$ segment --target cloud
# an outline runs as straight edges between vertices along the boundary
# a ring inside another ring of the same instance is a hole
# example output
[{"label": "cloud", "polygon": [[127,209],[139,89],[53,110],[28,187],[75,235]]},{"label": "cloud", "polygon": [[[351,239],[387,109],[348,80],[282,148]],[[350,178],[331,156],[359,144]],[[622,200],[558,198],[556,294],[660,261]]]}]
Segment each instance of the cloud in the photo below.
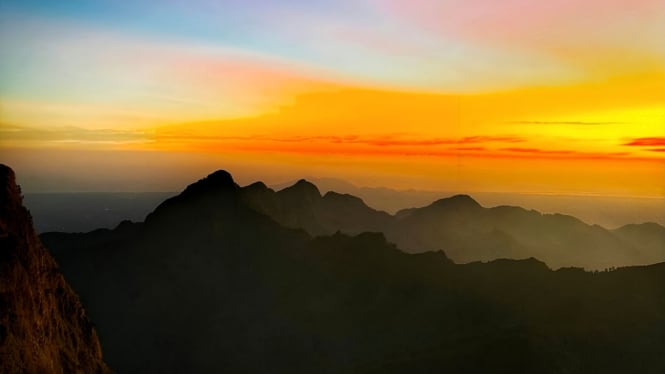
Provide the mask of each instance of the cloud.
[{"label": "cloud", "polygon": [[627,124],[627,122],[621,122],[599,121],[509,121],[505,123],[514,124],[522,124],[545,125],[584,125],[582,126],[589,125],[610,125],[623,124]]},{"label": "cloud", "polygon": [[[367,137],[363,138],[356,136],[337,138],[336,143],[358,143],[372,146],[389,147],[427,147],[447,145],[484,143],[497,142],[506,142],[511,143],[525,141],[521,138],[512,136],[473,136],[457,138],[402,138],[390,136],[371,138]],[[462,146],[455,149],[464,150]]]},{"label": "cloud", "polygon": [[0,124],[0,135],[3,144],[11,145],[24,143],[41,144],[75,143],[82,144],[122,144],[143,143],[149,141],[152,135],[147,132],[140,130],[98,129],[85,129],[77,127],[71,127],[37,128]]},{"label": "cloud", "polygon": [[[309,136],[269,136],[263,135],[241,136],[224,136],[189,134],[158,134],[155,139],[170,141],[206,141],[210,142],[217,141],[271,142],[280,143],[325,143],[343,145],[363,145],[375,147],[431,147],[466,144],[495,143],[514,143],[527,141],[526,139],[515,136],[473,136],[453,138],[422,137],[403,135],[365,136],[355,135],[343,135],[339,136],[333,135]],[[454,147],[458,150],[480,150],[485,148],[479,147]]]},{"label": "cloud", "polygon": [[468,136],[470,137],[465,137],[460,140],[461,143],[472,143],[495,142],[499,142],[514,143],[523,142],[527,140],[521,137],[515,136]]},{"label": "cloud", "polygon": [[514,157],[545,158],[550,159],[568,159],[591,160],[600,160],[604,159],[611,160],[620,159],[629,160],[627,159],[636,160],[650,160],[647,158],[636,157],[627,152],[589,152],[565,149],[547,149],[531,147],[530,148],[511,147],[507,148],[501,148],[500,151],[508,152],[503,156]]},{"label": "cloud", "polygon": [[552,149],[529,146],[517,147],[505,145],[518,144],[532,145],[530,139],[514,136],[500,136],[480,135],[463,137],[431,138],[406,134],[393,134],[372,136],[351,134],[347,135],[293,136],[252,135],[248,136],[207,136],[195,135],[180,137],[177,133],[164,136],[157,134],[155,139],[157,143],[182,145],[192,150],[216,152],[222,151],[232,151],[254,153],[274,153],[312,155],[348,155],[368,157],[383,156],[391,157],[398,156],[415,156],[449,158],[458,157],[517,159],[580,160],[652,160],[656,158],[637,156],[629,152],[592,152],[570,149]]},{"label": "cloud", "polygon": [[625,146],[641,146],[654,147],[652,146],[659,147],[665,147],[665,137],[644,137],[642,138],[635,138],[630,141],[623,144]]},{"label": "cloud", "polygon": [[635,138],[623,144],[624,146],[635,147],[643,147],[642,149],[647,151],[654,152],[665,152],[665,137],[642,137],[640,138]]},{"label": "cloud", "polygon": [[577,153],[577,152],[570,150],[547,150],[535,148],[502,148],[501,150],[512,152],[521,153],[526,153],[546,155],[567,155]]}]

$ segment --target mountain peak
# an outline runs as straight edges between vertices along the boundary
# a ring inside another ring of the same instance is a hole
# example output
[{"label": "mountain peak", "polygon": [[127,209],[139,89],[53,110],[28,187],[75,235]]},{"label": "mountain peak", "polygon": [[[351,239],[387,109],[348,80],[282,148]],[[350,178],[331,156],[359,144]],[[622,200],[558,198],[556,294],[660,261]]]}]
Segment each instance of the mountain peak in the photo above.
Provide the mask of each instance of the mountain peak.
[{"label": "mountain peak", "polygon": [[256,189],[257,190],[266,190],[268,189],[267,185],[263,182],[262,181],[258,181],[251,184],[244,187],[244,188],[252,190]]},{"label": "mountain peak", "polygon": [[300,179],[293,185],[295,186],[299,186],[311,188],[312,187],[318,189],[313,183],[305,179]]},{"label": "mountain peak", "polygon": [[[147,216],[145,222],[148,226],[152,226],[159,220],[166,219],[177,220],[181,212],[177,214],[169,214],[164,212],[169,212],[173,213],[172,209],[180,210],[195,207],[205,209],[218,209],[220,203],[227,203],[235,201],[240,188],[234,181],[230,173],[224,170],[218,170],[190,185],[180,194],[164,201],[151,213]],[[191,202],[198,202],[197,204],[187,205]]]},{"label": "mountain peak", "polygon": [[432,204],[432,206],[450,206],[460,208],[466,207],[471,208],[479,208],[482,206],[470,196],[465,194],[460,194],[447,198],[439,199]]},{"label": "mountain peak", "polygon": [[0,181],[3,185],[7,185],[8,183],[9,182],[15,180],[15,176],[13,170],[8,166],[4,164],[0,164]]},{"label": "mountain peak", "polygon": [[323,197],[324,199],[332,202],[341,203],[348,203],[358,205],[362,205],[362,206],[366,205],[361,198],[354,196],[350,194],[343,194],[332,191],[328,191]]},{"label": "mountain peak", "polygon": [[6,165],[0,163],[0,184],[2,187],[0,190],[0,201],[4,202],[0,208],[2,209],[2,213],[5,213],[5,210],[9,209],[9,205],[21,200],[20,193],[20,189],[17,185],[15,179],[15,175],[12,169]]},{"label": "mountain peak", "polygon": [[495,267],[505,268],[503,269],[523,272],[528,271],[551,271],[547,264],[533,257],[521,259],[515,259],[501,258],[489,261],[490,262],[485,263]]},{"label": "mountain peak", "polygon": [[30,213],[23,207],[23,199],[20,188],[16,183],[14,171],[8,165],[0,164],[0,238],[10,232],[14,231],[29,235],[33,230]]},{"label": "mountain peak", "polygon": [[201,180],[202,181],[220,186],[236,185],[231,174],[225,170],[220,169],[208,175],[208,176]]},{"label": "mountain peak", "polygon": [[450,200],[457,201],[462,201],[474,204],[478,204],[479,205],[470,195],[464,194],[458,194],[449,198]]},{"label": "mountain peak", "polygon": [[308,196],[321,198],[321,194],[317,186],[310,182],[304,179],[299,179],[295,184],[280,191],[280,192],[285,193],[296,193]]},{"label": "mountain peak", "polygon": [[219,191],[228,191],[237,189],[238,187],[235,183],[230,173],[224,170],[219,170],[212,173],[206,177],[188,186],[182,194],[185,195],[189,195]]}]

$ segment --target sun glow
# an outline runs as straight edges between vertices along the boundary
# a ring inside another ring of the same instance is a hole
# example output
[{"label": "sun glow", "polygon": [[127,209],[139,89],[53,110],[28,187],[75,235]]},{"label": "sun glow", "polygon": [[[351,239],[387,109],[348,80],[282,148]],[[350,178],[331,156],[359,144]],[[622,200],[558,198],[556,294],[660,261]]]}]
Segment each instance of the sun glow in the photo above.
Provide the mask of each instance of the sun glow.
[{"label": "sun glow", "polygon": [[[253,160],[257,173],[295,168],[311,175],[328,175],[357,181],[372,173],[389,186],[412,184],[411,188],[444,188],[453,184],[463,190],[507,189],[518,191],[565,191],[665,195],[662,183],[665,166],[665,51],[658,42],[665,23],[665,6],[660,2],[644,0],[631,5],[630,18],[622,2],[591,2],[582,7],[563,0],[540,5],[520,0],[512,0],[503,5],[477,0],[474,6],[457,7],[448,2],[372,0],[361,5],[317,3],[258,7],[249,3],[228,10],[206,2],[191,6],[169,1],[157,15],[145,3],[124,7],[92,1],[89,8],[53,8],[26,2],[8,2],[0,20],[1,42],[7,57],[0,62],[0,142],[3,158],[28,165],[36,173],[44,167],[21,158],[34,149],[49,153],[48,160],[67,159],[66,152],[122,152],[156,162],[148,153],[206,155],[195,160]],[[146,22],[131,18],[138,14],[153,14]],[[523,9],[518,18],[509,9]]]}]

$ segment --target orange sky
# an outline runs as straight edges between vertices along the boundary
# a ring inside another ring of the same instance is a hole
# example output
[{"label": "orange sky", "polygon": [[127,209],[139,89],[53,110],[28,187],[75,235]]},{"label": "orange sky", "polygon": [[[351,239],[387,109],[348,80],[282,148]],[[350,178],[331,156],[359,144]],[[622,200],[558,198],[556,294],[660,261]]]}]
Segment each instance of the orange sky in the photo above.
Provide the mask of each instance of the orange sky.
[{"label": "orange sky", "polygon": [[[8,5],[0,44],[10,57],[0,64],[0,157],[26,175],[26,190],[177,190],[193,175],[224,167],[248,182],[258,179],[277,182],[304,176],[337,177],[363,185],[435,190],[561,193],[665,197],[665,50],[662,41],[665,7],[660,2],[645,0],[633,3],[629,13],[621,1],[591,1],[583,7],[566,0],[539,5],[521,0],[511,0],[500,6],[484,0],[474,0],[468,5],[423,0],[407,6],[401,1],[375,0],[352,3],[294,3],[281,9],[249,2],[228,14],[205,0],[186,5],[171,3],[139,27],[119,9],[102,2],[88,8],[49,9],[28,2]],[[236,23],[233,17],[255,17],[265,23]],[[198,16],[196,24],[178,16],[185,11]],[[152,12],[148,4],[131,5],[136,12]],[[518,18],[509,10],[520,8],[524,17]],[[149,174],[155,183],[140,180]],[[167,176],[155,179],[156,170]],[[109,184],[113,178],[125,182]]]}]

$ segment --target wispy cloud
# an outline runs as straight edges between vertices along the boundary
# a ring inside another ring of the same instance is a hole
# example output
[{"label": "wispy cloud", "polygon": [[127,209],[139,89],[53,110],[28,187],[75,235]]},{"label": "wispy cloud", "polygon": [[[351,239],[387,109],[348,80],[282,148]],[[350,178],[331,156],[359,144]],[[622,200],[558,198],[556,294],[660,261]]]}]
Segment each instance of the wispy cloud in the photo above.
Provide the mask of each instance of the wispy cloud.
[{"label": "wispy cloud", "polygon": [[[576,149],[549,148],[534,146],[532,140],[516,136],[501,136],[479,135],[463,137],[431,138],[409,134],[365,135],[350,134],[346,135],[294,136],[255,135],[244,136],[184,135],[183,134],[156,134],[155,145],[183,145],[189,149],[201,150],[214,152],[229,151],[256,153],[274,153],[312,155],[347,155],[373,157],[380,156],[394,157],[399,156],[450,158],[467,157],[478,158],[526,159],[568,160],[655,160],[629,152],[604,151],[587,151]],[[511,146],[515,144],[524,144],[520,147]]]},{"label": "wispy cloud", "polygon": [[630,141],[623,144],[623,145],[628,146],[650,146],[665,147],[665,137],[644,137],[642,138],[635,138]]},{"label": "wispy cloud", "polygon": [[560,159],[598,160],[603,159],[611,160],[614,159],[642,159],[644,158],[634,156],[629,152],[589,152],[576,150],[564,149],[527,148],[514,147],[510,147],[508,148],[501,148],[500,151],[507,152],[508,157],[522,157],[537,158]]},{"label": "wispy cloud", "polygon": [[606,125],[629,124],[625,122],[599,121],[509,121],[505,123],[514,124],[542,125],[579,125],[583,126],[592,125]]},{"label": "wispy cloud", "polygon": [[143,130],[100,129],[87,129],[75,127],[64,127],[40,128],[28,127],[0,124],[0,135],[3,143],[9,145],[27,143],[44,145],[49,143],[54,144],[127,144],[148,142],[151,138],[151,134]]},{"label": "wispy cloud", "polygon": [[640,138],[635,138],[627,142],[623,143],[624,146],[635,147],[641,147],[642,150],[653,152],[665,152],[665,137],[642,137]]},{"label": "wispy cloud", "polygon": [[[317,143],[365,145],[375,147],[432,147],[452,145],[489,143],[512,143],[525,142],[526,139],[515,136],[476,136],[441,138],[434,138],[403,135],[383,135],[371,136],[349,135],[291,136],[272,136],[262,135],[240,136],[224,136],[189,134],[161,133],[156,135],[156,140],[173,141],[236,141],[290,143]],[[483,147],[454,147],[459,150],[479,150]]]},{"label": "wispy cloud", "polygon": [[571,150],[550,150],[534,148],[518,148],[512,147],[514,148],[502,148],[501,150],[512,152],[521,153],[535,154],[544,155],[567,155],[579,153]]},{"label": "wispy cloud", "polygon": [[522,137],[516,136],[469,136],[460,139],[460,143],[475,143],[494,142],[517,143],[526,141],[526,139]]}]

